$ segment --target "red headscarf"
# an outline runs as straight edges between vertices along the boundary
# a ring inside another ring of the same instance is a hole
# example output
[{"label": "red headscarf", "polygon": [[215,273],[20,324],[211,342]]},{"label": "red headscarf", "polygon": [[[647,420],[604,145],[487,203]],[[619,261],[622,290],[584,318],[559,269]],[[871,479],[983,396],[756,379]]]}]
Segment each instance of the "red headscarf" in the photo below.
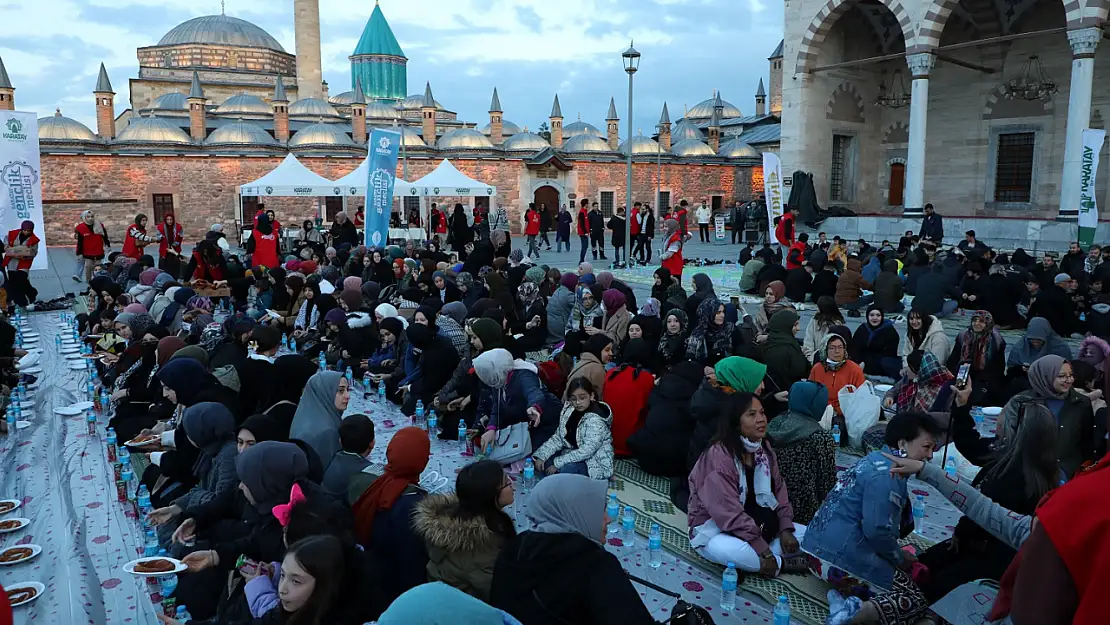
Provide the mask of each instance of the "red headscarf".
[{"label": "red headscarf", "polygon": [[356,534],[361,544],[366,545],[371,537],[375,515],[380,511],[390,509],[408,486],[418,483],[421,474],[427,466],[430,452],[430,440],[426,431],[416,427],[408,427],[399,431],[390,441],[386,453],[387,463],[383,475],[375,480],[371,485],[359,498],[353,506]]}]

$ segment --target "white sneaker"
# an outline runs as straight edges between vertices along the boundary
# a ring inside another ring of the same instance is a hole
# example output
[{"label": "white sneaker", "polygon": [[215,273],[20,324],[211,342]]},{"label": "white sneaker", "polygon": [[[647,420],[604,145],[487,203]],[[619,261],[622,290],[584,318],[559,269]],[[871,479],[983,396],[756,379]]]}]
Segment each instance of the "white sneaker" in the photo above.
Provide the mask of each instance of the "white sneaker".
[{"label": "white sneaker", "polygon": [[79,283],[82,281],[80,277],[76,275],[72,275],[74,276],[71,276],[72,280]]}]

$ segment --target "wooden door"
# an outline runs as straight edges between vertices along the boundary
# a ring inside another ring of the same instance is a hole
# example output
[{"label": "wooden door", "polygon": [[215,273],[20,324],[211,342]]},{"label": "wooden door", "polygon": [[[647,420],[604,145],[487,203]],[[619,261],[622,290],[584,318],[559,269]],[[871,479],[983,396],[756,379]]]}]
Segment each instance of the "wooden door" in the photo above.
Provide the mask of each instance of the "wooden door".
[{"label": "wooden door", "polygon": [[551,223],[553,224],[552,230],[554,230],[555,220],[558,214],[560,199],[560,195],[557,189],[549,185],[545,185],[535,189],[533,201],[536,205],[537,210],[541,209],[541,203],[552,219]]},{"label": "wooden door", "polygon": [[890,165],[890,175],[888,195],[888,205],[893,206],[903,206],[904,200],[905,165],[901,163],[894,163]]}]

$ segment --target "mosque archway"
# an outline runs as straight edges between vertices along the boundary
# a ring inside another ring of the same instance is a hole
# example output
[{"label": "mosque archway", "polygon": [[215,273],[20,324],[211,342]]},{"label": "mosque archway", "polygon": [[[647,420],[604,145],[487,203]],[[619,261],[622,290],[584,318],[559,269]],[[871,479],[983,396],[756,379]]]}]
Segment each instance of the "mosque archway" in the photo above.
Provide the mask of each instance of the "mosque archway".
[{"label": "mosque archway", "polygon": [[553,186],[549,185],[543,185],[536,188],[534,191],[533,201],[536,205],[537,209],[544,208],[552,218],[552,222],[554,225],[554,219],[557,215],[561,199],[560,191]]}]

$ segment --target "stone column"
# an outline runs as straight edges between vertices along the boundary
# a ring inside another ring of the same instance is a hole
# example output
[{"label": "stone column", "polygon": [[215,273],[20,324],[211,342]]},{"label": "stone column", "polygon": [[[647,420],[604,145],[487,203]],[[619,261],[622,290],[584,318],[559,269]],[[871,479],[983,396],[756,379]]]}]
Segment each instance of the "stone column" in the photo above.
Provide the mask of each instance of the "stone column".
[{"label": "stone column", "polygon": [[1091,27],[1067,32],[1073,56],[1067,119],[1063,171],[1060,190],[1060,203],[1057,220],[1077,222],[1080,197],[1082,149],[1082,132],[1090,123],[1095,50],[1102,35],[1101,27]]},{"label": "stone column", "polygon": [[918,216],[922,214],[924,205],[924,190],[927,111],[929,96],[929,73],[935,63],[935,56],[930,52],[922,52],[907,55],[907,60],[912,77],[909,134],[909,143],[905,173],[904,216]]},{"label": "stone column", "polygon": [[319,0],[294,0],[295,41],[298,99],[323,98],[323,81],[322,74]]}]

